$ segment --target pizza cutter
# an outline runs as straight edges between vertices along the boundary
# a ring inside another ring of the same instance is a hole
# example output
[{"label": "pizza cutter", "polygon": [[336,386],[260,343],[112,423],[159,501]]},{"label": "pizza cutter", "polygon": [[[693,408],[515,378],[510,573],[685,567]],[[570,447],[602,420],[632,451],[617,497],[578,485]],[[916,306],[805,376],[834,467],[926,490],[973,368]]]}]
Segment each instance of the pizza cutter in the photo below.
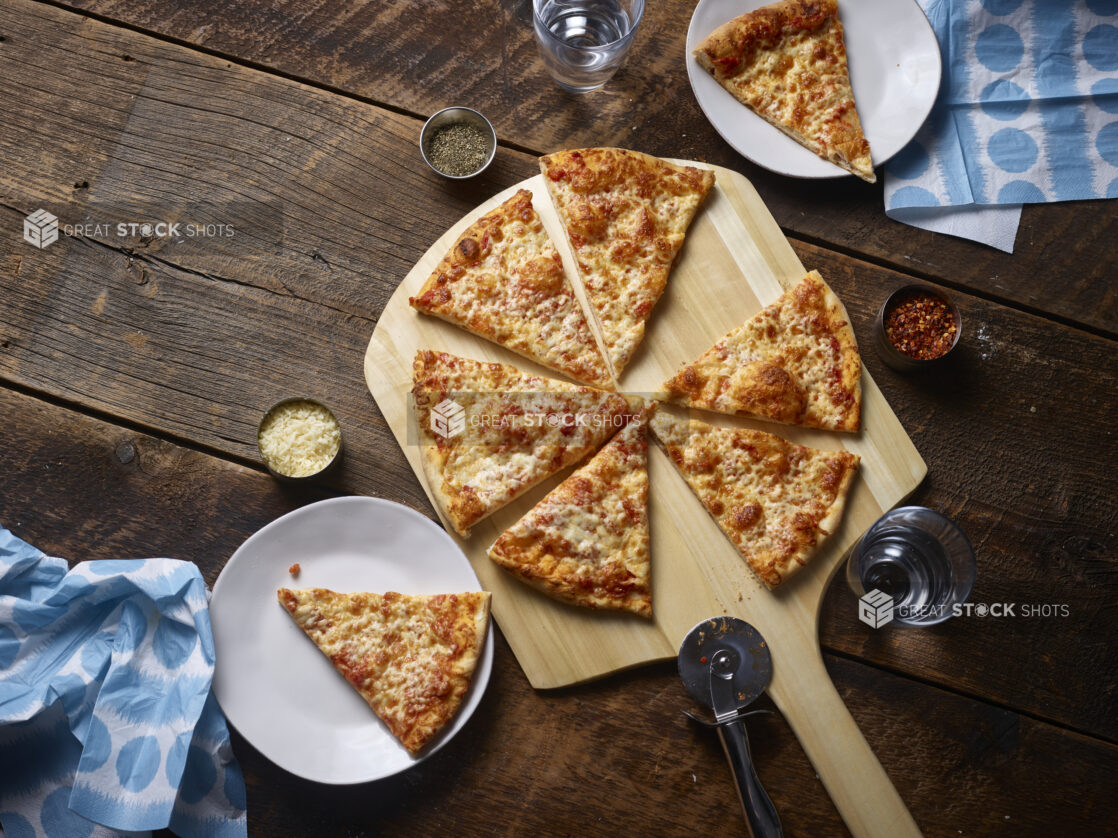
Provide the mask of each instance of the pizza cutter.
[{"label": "pizza cutter", "polygon": [[772,674],[772,662],[768,647],[761,635],[751,624],[733,617],[721,616],[701,621],[688,634],[681,645],[678,657],[678,669],[684,685],[695,701],[713,710],[716,721],[710,722],[684,711],[691,718],[703,724],[716,728],[734,775],[750,834],[754,838],[781,838],[782,829],[776,809],[761,784],[752,761],[744,717],[753,714],[742,711],[768,687]]}]

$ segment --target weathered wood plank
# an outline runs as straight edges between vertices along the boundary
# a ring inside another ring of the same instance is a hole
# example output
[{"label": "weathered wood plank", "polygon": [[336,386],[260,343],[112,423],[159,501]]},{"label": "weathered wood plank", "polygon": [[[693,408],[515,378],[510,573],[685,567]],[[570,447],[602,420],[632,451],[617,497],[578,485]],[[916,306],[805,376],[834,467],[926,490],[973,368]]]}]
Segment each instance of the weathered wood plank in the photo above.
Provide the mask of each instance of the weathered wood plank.
[{"label": "weathered wood plank", "polygon": [[0,386],[0,414],[8,418],[10,428],[0,449],[0,467],[5,475],[5,490],[0,496],[0,524],[48,554],[66,557],[73,562],[115,558],[166,557],[195,561],[211,587],[228,558],[247,537],[273,519],[300,506],[335,495],[322,487],[284,485],[262,472],[11,390]]},{"label": "weathered wood plank", "polygon": [[[930,466],[930,478],[915,499],[957,517],[979,547],[979,580],[974,601],[1068,604],[1069,618],[953,622],[931,632],[871,631],[857,623],[851,598],[838,586],[829,597],[823,635],[825,645],[1090,731],[1117,738],[1109,705],[1118,659],[1105,609],[1118,581],[1111,568],[1118,485],[1102,464],[1117,459],[1110,406],[1118,399],[1113,381],[1100,380],[1096,371],[1116,368],[1116,345],[960,295],[966,324],[961,363],[937,376],[913,381],[886,370],[870,350],[866,362]],[[280,396],[302,392],[334,406],[346,433],[347,451],[338,487],[401,501],[429,513],[423,494],[365,390],[352,360],[362,355],[373,322],[332,309],[154,263],[145,269],[146,283],[138,286],[124,253],[77,239],[65,239],[42,253],[59,263],[24,261],[20,276],[3,275],[7,304],[0,314],[0,328],[8,345],[0,354],[0,372],[12,380],[244,459],[255,459],[254,431],[261,412]],[[802,244],[800,258],[823,271],[846,303],[864,346],[876,305],[903,277]],[[1007,659],[1016,665],[995,677]]]},{"label": "weathered wood plank", "polygon": [[[462,734],[423,766],[386,782],[349,788],[330,788],[300,781],[269,763],[237,734],[233,745],[247,776],[250,833],[254,835],[584,834],[611,835],[738,834],[743,825],[727,767],[715,736],[681,716],[691,702],[669,663],[581,687],[543,693],[531,690],[500,634],[488,693]],[[227,558],[246,537],[273,518],[325,494],[314,490],[289,491],[259,472],[0,387],[0,414],[12,417],[0,456],[6,491],[0,495],[0,522],[47,552],[78,560],[165,555],[197,562],[211,585]],[[988,834],[1007,827],[1017,836],[1047,836],[1057,822],[1062,836],[1100,834],[1116,815],[1108,781],[1118,769],[1118,748],[863,665],[829,656],[827,665],[844,699],[927,835]],[[789,835],[844,835],[843,826],[788,727],[779,716],[762,716],[750,721],[754,756]]]},{"label": "weathered wood plank", "polygon": [[798,236],[828,244],[916,274],[1118,334],[1118,300],[1108,272],[1118,231],[1118,202],[1102,201],[1029,206],[1025,211],[1013,256],[984,246],[907,227],[884,217],[881,190],[853,180],[803,181],[772,175],[738,156],[707,124],[690,90],[684,63],[684,42],[694,3],[649,3],[633,51],[634,59],[603,89],[582,97],[566,94],[550,81],[537,57],[531,29],[531,4],[525,0],[507,5],[456,0],[417,4],[291,0],[280,4],[258,0],[231,5],[215,0],[165,3],[152,0],[63,0],[64,4],[424,116],[452,103],[477,106],[493,120],[503,141],[540,152],[587,145],[620,145],[666,156],[700,159],[739,170],[753,181],[781,225]]},{"label": "weathered wood plank", "polygon": [[[926,375],[904,375],[885,367],[871,345],[873,319],[888,293],[905,278],[809,245],[793,243],[806,267],[818,267],[842,298],[851,315],[866,366],[903,423],[930,470],[912,502],[940,510],[958,521],[975,546],[979,570],[972,603],[1017,603],[1016,618],[962,617],[929,630],[871,629],[858,621],[855,597],[838,577],[824,600],[820,634],[824,644],[890,668],[936,676],[931,679],[970,692],[981,683],[982,695],[1047,717],[1046,707],[1076,708],[1059,719],[1065,723],[1118,741],[1118,721],[1111,710],[1118,699],[1118,657],[1111,611],[1118,582],[1114,533],[1118,531],[1118,475],[1104,464],[1118,461],[1115,407],[1118,403],[1118,354],[1115,343],[959,294],[954,296],[963,313],[963,335],[951,363]],[[1066,605],[1052,616],[1025,616],[1027,608]],[[1073,671],[1060,672],[1073,659]]]},{"label": "weathered wood plank", "polygon": [[[10,0],[4,29],[17,34],[0,45],[0,91],[10,97],[12,118],[0,132],[0,148],[9,164],[0,175],[0,257],[0,377],[233,457],[255,461],[254,431],[261,412],[277,398],[298,392],[322,398],[339,412],[348,446],[337,488],[392,498],[429,512],[422,494],[361,383],[360,360],[380,308],[410,263],[479,197],[532,172],[530,157],[502,151],[492,177],[459,191],[434,180],[414,153],[414,120],[48,7]],[[1104,685],[1114,683],[1115,660],[1103,608],[1114,589],[1115,476],[1104,465],[1115,460],[1114,379],[1098,373],[1118,368],[1116,344],[960,294],[968,327],[959,363],[941,375],[914,381],[885,370],[868,349],[866,361],[931,467],[931,478],[916,499],[957,516],[980,547],[979,600],[1047,602],[1058,584],[1072,611],[1071,621],[1016,621],[970,630],[962,621],[928,633],[866,633],[837,593],[824,635],[826,645],[1078,728],[1115,737]],[[131,218],[136,211],[166,211],[173,219],[231,222],[242,235],[225,238],[168,240],[113,236],[67,237],[39,252],[17,238],[23,214],[44,204],[70,223]],[[869,324],[887,289],[906,280],[902,275],[799,242],[804,263],[820,267],[847,304],[863,345],[869,347]],[[1019,659],[1037,682],[988,675]]]},{"label": "weathered wood plank", "polygon": [[[306,395],[330,405],[341,423],[345,450],[335,487],[382,495],[430,514],[430,507],[362,382],[359,363],[372,328],[372,320],[260,289],[212,278],[156,261],[133,259],[126,253],[81,238],[66,238],[22,261],[6,244],[0,244],[0,262],[5,268],[0,283],[5,303],[0,315],[0,374],[13,381],[241,459],[260,462],[255,446],[257,424],[268,406],[289,395]],[[0,216],[10,229],[19,221],[10,210],[0,210]]]},{"label": "weathered wood plank", "polygon": [[[169,263],[295,298],[311,299],[371,319],[423,250],[416,244],[433,240],[467,209],[535,170],[530,156],[503,150],[485,176],[463,183],[446,182],[428,169],[420,154],[415,120],[26,0],[12,0],[4,17],[5,40],[0,43],[0,92],[7,105],[0,137],[0,202],[25,214],[42,207],[59,217],[60,225],[86,225],[86,238],[130,252],[140,273],[146,265]],[[116,234],[117,223],[180,222],[179,236]],[[222,225],[221,235],[190,236],[191,225]],[[48,250],[24,254],[27,263],[54,255]]]}]

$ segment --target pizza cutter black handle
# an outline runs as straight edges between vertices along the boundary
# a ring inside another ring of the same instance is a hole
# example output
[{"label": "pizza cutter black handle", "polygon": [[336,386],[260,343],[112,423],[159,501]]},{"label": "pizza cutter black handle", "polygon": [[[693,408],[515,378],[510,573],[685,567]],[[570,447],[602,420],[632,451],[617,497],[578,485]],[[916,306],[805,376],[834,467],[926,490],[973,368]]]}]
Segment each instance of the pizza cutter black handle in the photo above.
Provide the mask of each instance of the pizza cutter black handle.
[{"label": "pizza cutter black handle", "polygon": [[717,727],[719,735],[736,780],[739,797],[752,838],[782,838],[782,828],[776,808],[762,786],[753,764],[745,722],[737,721]]}]

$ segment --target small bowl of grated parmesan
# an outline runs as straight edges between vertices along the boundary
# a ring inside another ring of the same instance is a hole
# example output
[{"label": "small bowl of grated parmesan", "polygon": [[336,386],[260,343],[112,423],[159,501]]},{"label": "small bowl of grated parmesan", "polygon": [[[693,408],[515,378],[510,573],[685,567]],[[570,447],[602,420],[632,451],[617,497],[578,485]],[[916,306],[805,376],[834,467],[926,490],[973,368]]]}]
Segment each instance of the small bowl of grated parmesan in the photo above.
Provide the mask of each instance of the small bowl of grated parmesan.
[{"label": "small bowl of grated parmesan", "polygon": [[312,399],[297,397],[282,400],[271,407],[265,414],[258,427],[257,444],[267,470],[278,478],[287,481],[301,481],[320,477],[340,459],[342,441],[339,423],[334,415],[325,405]]}]

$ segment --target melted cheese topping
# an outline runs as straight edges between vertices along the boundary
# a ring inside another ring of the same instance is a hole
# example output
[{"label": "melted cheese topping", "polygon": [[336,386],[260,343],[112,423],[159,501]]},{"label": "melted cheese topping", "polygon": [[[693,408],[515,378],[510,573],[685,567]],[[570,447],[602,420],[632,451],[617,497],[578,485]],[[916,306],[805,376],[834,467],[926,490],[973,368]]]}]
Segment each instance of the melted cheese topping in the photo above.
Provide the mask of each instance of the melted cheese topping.
[{"label": "melted cheese topping", "polygon": [[622,609],[651,617],[651,594],[649,568],[649,528],[647,510],[648,489],[646,432],[649,409],[615,436],[592,460],[565,480],[524,517],[498,538],[489,552],[490,558],[532,585],[557,598],[582,606]]},{"label": "melted cheese topping", "polygon": [[[508,365],[478,362],[443,353],[420,350],[415,358],[413,374],[416,417],[431,486],[457,532],[466,537],[469,527],[551,475],[584,457],[625,424],[644,402],[638,397],[628,397],[524,373]],[[431,412],[446,398],[456,401],[465,410],[466,428],[461,433],[443,438],[431,430]]]},{"label": "melted cheese topping", "polygon": [[419,310],[444,319],[551,368],[587,382],[612,389],[612,379],[571,286],[564,273],[559,254],[548,237],[527,190],[522,190],[464,232],[410,304]]},{"label": "melted cheese topping", "polygon": [[713,172],[690,167],[680,167],[655,157],[621,149],[597,148],[561,152],[541,158],[540,165],[550,194],[564,224],[588,298],[599,323],[614,372],[619,376],[643,337],[644,324],[663,291],[672,266],[693,217],[713,183]]},{"label": "melted cheese topping", "polygon": [[300,590],[280,589],[277,596],[281,604],[411,753],[418,751],[452,718],[467,691],[483,644],[488,621],[490,594],[486,592],[424,596],[366,593],[338,593],[320,588]]},{"label": "melted cheese topping", "polygon": [[860,427],[861,363],[854,333],[838,300],[815,271],[811,271],[796,286],[724,338],[663,386],[672,401],[726,413],[752,416],[825,429],[855,431]]},{"label": "melted cheese topping", "polygon": [[871,182],[876,182],[868,143],[861,128],[850,83],[842,27],[835,0],[786,0],[739,17],[716,30],[695,50],[696,59],[739,101],[819,155]]},{"label": "melted cheese topping", "polygon": [[694,492],[748,563],[770,589],[808,562],[839,522],[858,458],[848,452],[828,452],[801,446],[760,431],[720,429],[694,420],[688,423],[660,413],[652,421],[653,431]]}]

